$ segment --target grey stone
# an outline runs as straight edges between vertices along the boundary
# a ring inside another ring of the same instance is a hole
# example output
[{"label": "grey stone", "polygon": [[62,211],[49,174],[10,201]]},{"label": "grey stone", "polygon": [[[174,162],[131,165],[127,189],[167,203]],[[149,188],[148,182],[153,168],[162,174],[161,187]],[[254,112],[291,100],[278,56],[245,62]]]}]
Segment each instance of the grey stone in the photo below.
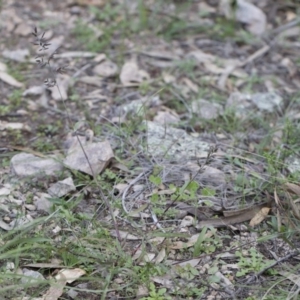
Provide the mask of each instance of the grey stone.
[{"label": "grey stone", "polygon": [[41,158],[33,155],[33,154],[24,153],[20,153],[12,157],[10,164],[12,174],[21,177],[33,176],[56,175],[56,173],[61,171],[63,168],[62,164],[55,160],[55,158]]},{"label": "grey stone", "polygon": [[273,92],[271,93],[259,93],[253,94],[251,98],[253,103],[256,105],[259,110],[263,111],[272,112],[274,111],[282,105],[283,100],[280,96]]},{"label": "grey stone", "polygon": [[288,171],[291,173],[293,173],[300,172],[300,159],[298,157],[294,156],[289,156],[285,161],[285,163],[287,166]]},{"label": "grey stone", "polygon": [[192,107],[192,111],[201,118],[207,120],[209,120],[217,118],[222,110],[222,106],[220,104],[208,101],[203,99],[199,99],[192,102],[191,107]]},{"label": "grey stone", "polygon": [[209,151],[211,145],[187,134],[186,131],[166,126],[162,126],[156,123],[148,121],[146,122],[147,130],[147,141],[148,145],[147,150],[154,156],[159,156],[166,155],[166,157],[172,157],[177,159],[193,157],[206,157]]},{"label": "grey stone", "polygon": [[37,283],[37,284],[45,280],[45,279],[42,274],[36,271],[31,270],[26,268],[25,268],[22,270],[24,277],[21,278],[21,282],[24,284],[29,283]]},{"label": "grey stone", "polygon": [[244,118],[250,114],[257,113],[261,115],[264,113],[271,113],[280,110],[282,105],[283,101],[282,97],[277,94],[273,92],[267,93],[244,94],[237,92],[233,92],[229,97],[226,102],[226,108],[228,109],[233,108],[237,117]]},{"label": "grey stone", "polygon": [[51,212],[52,204],[53,206],[52,202],[48,201],[50,200],[48,199],[52,197],[48,194],[44,193],[39,193],[39,195],[35,196],[34,199],[34,204],[36,207],[38,211],[44,211],[48,213],[49,213]]},{"label": "grey stone", "polygon": [[[86,144],[84,147],[84,152],[80,146],[72,149],[74,151],[69,151],[67,156],[64,161],[64,164],[68,167],[72,169],[81,171],[90,175],[97,175],[101,173],[106,167],[114,156],[113,151],[108,140],[103,142],[94,143]],[[87,162],[86,156],[89,158]],[[93,171],[91,170],[90,166],[92,167]]]},{"label": "grey stone", "polygon": [[3,57],[7,58],[14,61],[21,62],[25,62],[27,57],[30,55],[29,50],[26,48],[27,49],[9,50],[4,50],[2,53]]},{"label": "grey stone", "polygon": [[59,181],[51,186],[48,190],[48,192],[51,196],[56,197],[62,197],[72,191],[76,190],[73,181],[71,177],[69,177],[61,181]]}]

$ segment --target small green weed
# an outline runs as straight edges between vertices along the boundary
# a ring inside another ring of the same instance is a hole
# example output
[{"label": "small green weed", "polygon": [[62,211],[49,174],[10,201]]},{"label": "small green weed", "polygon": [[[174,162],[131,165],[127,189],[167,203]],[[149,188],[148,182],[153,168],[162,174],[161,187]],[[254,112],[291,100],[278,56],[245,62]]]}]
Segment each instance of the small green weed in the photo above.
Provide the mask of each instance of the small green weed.
[{"label": "small green weed", "polygon": [[201,232],[193,248],[193,256],[196,257],[203,253],[212,253],[216,251],[216,249],[221,247],[222,246],[222,242],[220,238],[217,234],[217,230],[215,228],[211,228],[208,232],[208,227],[204,227]]},{"label": "small green weed", "polygon": [[25,78],[23,74],[21,73],[26,70],[27,70],[28,66],[28,64],[26,63],[19,63],[17,64],[10,62],[8,64],[8,73],[17,80],[21,82],[24,82],[25,80]]},{"label": "small green weed", "polygon": [[147,297],[143,297],[142,300],[164,300],[173,299],[169,296],[166,296],[166,292],[167,290],[166,288],[156,289],[155,284],[151,282],[149,286],[149,296]]},{"label": "small green weed", "polygon": [[[275,260],[269,260],[264,257],[254,248],[252,246],[249,251],[249,256],[245,256],[241,251],[236,251],[235,254],[239,259],[238,264],[238,266],[242,269],[236,273],[236,276],[239,277],[243,276],[249,273],[254,272],[256,273],[272,264]],[[268,270],[269,273],[272,270]]]},{"label": "small green weed", "polygon": [[9,113],[11,111],[11,107],[6,105],[0,105],[0,115],[4,115]]},{"label": "small green weed", "polygon": [[10,107],[11,106],[15,108],[20,106],[21,105],[22,97],[22,92],[23,94],[22,90],[18,89],[17,89],[13,91],[8,98],[10,103]]},{"label": "small green weed", "polygon": [[189,264],[187,264],[187,265],[183,267],[180,266],[176,266],[176,272],[181,278],[186,279],[189,281],[190,281],[196,278],[195,277],[199,276],[199,270],[197,268],[193,267]]},{"label": "small green weed", "polygon": [[102,50],[104,45],[96,38],[95,39],[95,34],[93,30],[86,24],[83,21],[79,20],[76,24],[75,28],[73,29],[73,33],[78,41],[88,50],[92,52],[101,52]]}]

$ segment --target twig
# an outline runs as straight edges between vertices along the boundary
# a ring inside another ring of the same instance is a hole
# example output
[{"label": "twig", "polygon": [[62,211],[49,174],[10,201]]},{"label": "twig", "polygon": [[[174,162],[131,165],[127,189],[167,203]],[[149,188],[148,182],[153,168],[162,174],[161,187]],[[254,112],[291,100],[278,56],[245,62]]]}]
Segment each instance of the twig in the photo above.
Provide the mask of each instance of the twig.
[{"label": "twig", "polygon": [[126,199],[126,196],[130,188],[139,181],[142,177],[147,175],[151,172],[152,172],[153,167],[151,167],[141,173],[134,179],[131,181],[124,191],[122,197],[122,206],[124,211],[128,214],[129,212],[126,207],[125,203]]},{"label": "twig", "polygon": [[[218,82],[218,86],[222,89],[226,88],[225,87],[226,81],[227,79],[234,70],[239,67],[242,67],[260,57],[270,50],[271,47],[269,45],[265,45],[247,58],[247,59],[242,62],[232,65],[227,67],[220,77]],[[300,23],[300,19],[299,17],[294,20],[276,28],[276,29],[272,30],[268,33],[267,33],[262,37],[265,41],[269,39],[269,37],[272,37],[272,41],[276,41],[277,38],[279,34],[286,30],[299,24]]]},{"label": "twig", "polygon": [[282,32],[285,31],[290,28],[296,26],[300,23],[300,17],[298,17],[291,21],[274,29],[275,30],[272,30],[263,37],[265,37],[277,35]]},{"label": "twig", "polygon": [[[270,265],[262,269],[253,275],[249,277],[245,283],[245,285],[247,285],[254,282],[255,280],[265,272],[270,269],[274,267],[280,263],[285,261],[296,256],[300,254],[300,250],[297,250],[281,258]],[[242,290],[242,288],[239,288],[236,293],[237,294],[239,294]]]},{"label": "twig", "polygon": [[81,75],[82,71],[83,72],[90,67],[91,67],[91,64],[89,63],[85,65],[77,71],[76,72],[72,77],[75,78]]},{"label": "twig", "polygon": [[296,256],[300,254],[300,250],[297,250],[287,255],[276,261],[270,265],[262,269],[254,275],[247,280],[247,283],[249,283],[252,281],[248,282],[249,280],[254,278],[254,279],[263,274],[264,272],[280,263]]},{"label": "twig", "polygon": [[220,77],[218,81],[218,87],[224,90],[226,82],[227,79],[233,71],[237,68],[242,67],[258,58],[263,55],[270,50],[270,46],[268,45],[266,45],[264,46],[252,54],[245,60],[232,65],[229,65],[225,70]]}]

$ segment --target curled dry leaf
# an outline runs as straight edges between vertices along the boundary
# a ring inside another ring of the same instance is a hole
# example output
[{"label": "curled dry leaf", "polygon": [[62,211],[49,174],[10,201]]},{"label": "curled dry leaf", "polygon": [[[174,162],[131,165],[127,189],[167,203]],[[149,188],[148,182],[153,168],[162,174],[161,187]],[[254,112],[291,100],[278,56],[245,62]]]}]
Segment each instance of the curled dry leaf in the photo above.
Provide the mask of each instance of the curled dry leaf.
[{"label": "curled dry leaf", "polygon": [[[198,233],[189,238],[190,239],[186,242],[179,241],[175,242],[170,245],[170,249],[180,249],[189,248],[195,245],[201,233]],[[212,234],[210,231],[205,234],[205,238],[209,238]]]},{"label": "curled dry leaf", "polygon": [[55,277],[55,278],[57,282],[51,285],[51,286],[46,293],[43,298],[45,300],[57,300],[63,293],[64,288],[67,283],[71,283],[73,282],[82,276],[87,273],[85,271],[79,268],[74,268],[76,269],[64,269],[59,272]]},{"label": "curled dry leaf", "polygon": [[6,72],[7,71],[7,67],[6,64],[5,64],[0,61],[0,71],[2,72]]},{"label": "curled dry leaf", "polygon": [[14,33],[19,35],[25,37],[30,35],[32,31],[32,26],[30,26],[30,25],[23,22],[20,24],[18,24],[14,32]]},{"label": "curled dry leaf", "polygon": [[141,54],[154,58],[164,60],[179,60],[180,58],[179,56],[170,51],[164,50],[149,50],[151,51],[144,50],[146,51],[142,51]]},{"label": "curled dry leaf", "polygon": [[142,82],[148,80],[150,77],[148,73],[146,71],[139,69],[137,63],[134,61],[129,61],[124,64],[122,68],[120,76],[120,80],[124,87],[125,86],[134,86],[138,85]]},{"label": "curled dry leaf", "polygon": [[185,85],[193,92],[197,94],[199,90],[198,85],[196,84],[188,78],[187,77],[183,77],[185,78],[182,78],[180,82]]},{"label": "curled dry leaf", "polygon": [[155,237],[153,238],[148,241],[149,243],[154,245],[156,246],[164,242],[165,238],[166,237]]},{"label": "curled dry leaf", "polygon": [[162,72],[162,77],[165,83],[168,84],[174,83],[176,81],[176,77],[167,72],[163,71],[165,72]]},{"label": "curled dry leaf", "polygon": [[290,58],[287,57],[283,59],[280,63],[283,67],[287,68],[287,69],[289,73],[290,77],[294,77],[296,74],[298,70],[297,66],[296,66]]},{"label": "curled dry leaf", "polygon": [[183,220],[181,222],[180,227],[188,227],[193,225],[195,221],[194,222],[194,218],[191,216],[185,216]]},{"label": "curled dry leaf", "polygon": [[102,87],[103,84],[101,78],[100,78],[97,76],[83,76],[79,78],[78,81],[91,85],[99,87]]},{"label": "curled dry leaf", "polygon": [[74,268],[76,269],[64,269],[59,272],[55,277],[55,279],[60,281],[61,280],[66,280],[67,283],[71,283],[73,282],[82,276],[86,274],[86,271],[82,269],[78,268]]},{"label": "curled dry leaf", "polygon": [[69,52],[65,52],[58,54],[55,55],[55,58],[92,58],[96,56],[97,54],[93,52],[75,51],[67,51]]},{"label": "curled dry leaf", "polygon": [[165,248],[162,248],[158,254],[155,259],[155,264],[158,264],[162,262],[166,256],[166,252]]},{"label": "curled dry leaf", "polygon": [[44,93],[45,89],[46,88],[42,85],[43,86],[33,86],[27,89],[23,92],[22,96],[26,97],[27,96],[35,96],[42,95]]},{"label": "curled dry leaf", "polygon": [[136,295],[136,299],[141,299],[141,298],[146,296],[149,295],[149,291],[147,287],[145,286],[147,285],[141,285],[140,287],[139,285]]},{"label": "curled dry leaf", "polygon": [[264,207],[268,207],[268,203],[262,203],[264,204],[260,204],[249,207],[243,209],[232,211],[222,212],[226,216],[222,217],[209,219],[201,221],[197,224],[196,228],[199,229],[203,228],[204,226],[221,227],[226,227],[226,226],[244,222],[250,220]]},{"label": "curled dry leaf", "polygon": [[118,71],[118,66],[114,63],[108,60],[106,60],[95,66],[93,70],[95,74],[96,74],[102,77],[112,77],[117,75]]},{"label": "curled dry leaf", "polygon": [[270,210],[270,207],[263,207],[251,220],[249,224],[252,228],[253,227],[261,223],[267,216]]},{"label": "curled dry leaf", "polygon": [[23,83],[22,83],[18,81],[10,75],[2,71],[0,71],[0,80],[10,85],[18,88],[22,88],[23,87]]},{"label": "curled dry leaf", "polygon": [[3,130],[9,129],[12,130],[24,130],[30,132],[31,130],[31,129],[28,125],[21,123],[0,121],[0,131]]},{"label": "curled dry leaf", "polygon": [[155,117],[154,117],[153,121],[163,125],[166,124],[178,123],[180,121],[180,117],[178,116],[176,112],[166,111],[159,111]]},{"label": "curled dry leaf", "polygon": [[[65,74],[59,74],[56,79],[56,86],[50,87],[49,90],[51,90],[52,95],[53,99],[58,100],[67,100],[68,96],[68,90],[70,82],[70,76],[69,76]],[[56,87],[59,86],[59,89]]]},{"label": "curled dry leaf", "polygon": [[264,13],[261,9],[257,7],[253,4],[244,0],[236,0],[237,8],[233,7],[232,1],[228,0],[221,0],[219,6],[221,11],[229,20],[234,18],[238,21],[246,25],[248,31],[255,35],[260,35],[264,33],[266,29],[267,21],[266,15]]},{"label": "curled dry leaf", "polygon": [[75,0],[75,3],[79,4],[77,5],[88,6],[93,6],[102,7],[109,1],[105,0]]},{"label": "curled dry leaf", "polygon": [[143,266],[144,262],[150,262],[154,259],[155,255],[154,253],[145,253],[145,255],[143,257],[143,262],[141,263]]},{"label": "curled dry leaf", "polygon": [[300,186],[296,184],[292,183],[285,183],[285,185],[284,185],[287,190],[288,191],[297,195],[300,196]]},{"label": "curled dry leaf", "polygon": [[174,266],[174,267],[178,266],[180,267],[184,267],[190,265],[192,267],[194,267],[198,265],[201,259],[202,258],[196,258],[194,259],[193,259],[181,262],[175,265]]},{"label": "curled dry leaf", "polygon": [[[119,230],[118,232],[119,234],[122,239],[131,240],[140,240],[141,238],[142,237],[138,237],[129,233],[125,231],[121,231]],[[115,230],[111,230],[110,232],[112,236],[117,237],[117,232]]]},{"label": "curled dry leaf", "polygon": [[29,54],[29,50],[27,48],[25,49],[20,49],[12,51],[13,50],[4,50],[2,53],[3,57],[7,58],[14,61],[21,62],[25,62],[30,53]]}]

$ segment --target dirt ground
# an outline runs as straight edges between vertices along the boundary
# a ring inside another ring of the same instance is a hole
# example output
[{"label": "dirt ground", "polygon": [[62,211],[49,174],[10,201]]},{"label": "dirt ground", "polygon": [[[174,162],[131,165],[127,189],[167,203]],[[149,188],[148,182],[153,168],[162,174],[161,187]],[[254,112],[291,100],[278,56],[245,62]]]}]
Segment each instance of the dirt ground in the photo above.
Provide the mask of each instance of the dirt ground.
[{"label": "dirt ground", "polygon": [[300,143],[299,126],[300,106],[299,3],[295,1],[228,1],[114,0],[19,1],[0,1],[0,237],[0,290],[5,299],[140,299],[152,300],[175,299],[299,299],[299,228],[300,212],[299,155]]}]

